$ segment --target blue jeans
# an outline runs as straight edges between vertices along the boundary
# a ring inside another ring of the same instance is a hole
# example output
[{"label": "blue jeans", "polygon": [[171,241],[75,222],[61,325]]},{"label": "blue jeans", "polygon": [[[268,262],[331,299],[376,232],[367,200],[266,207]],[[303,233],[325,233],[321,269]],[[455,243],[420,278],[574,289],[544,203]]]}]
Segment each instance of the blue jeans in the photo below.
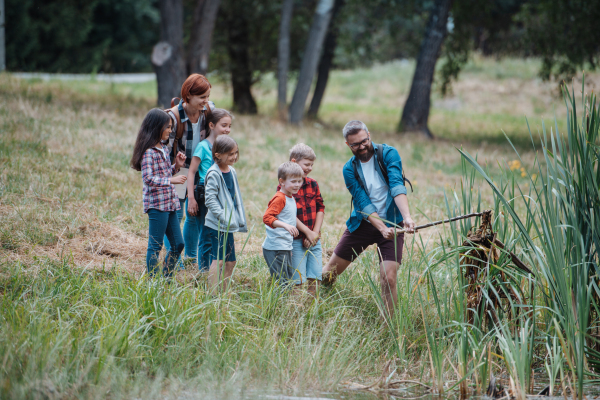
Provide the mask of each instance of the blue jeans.
[{"label": "blue jeans", "polygon": [[[194,216],[188,214],[188,201],[180,199],[181,209],[177,211],[179,222],[183,219],[184,212],[186,217],[183,228],[183,235],[185,246],[185,256],[192,259],[193,262],[198,262],[199,266],[200,271],[205,272],[209,270],[209,257],[211,248],[210,243],[210,239],[206,239],[203,232],[205,217],[207,213],[207,209],[204,203],[198,205],[198,214]],[[165,248],[170,251],[170,242],[165,234],[164,241]],[[199,262],[197,260],[198,253],[203,254]]]},{"label": "blue jeans", "polygon": [[[205,218],[208,210],[203,201],[202,203],[198,203],[198,211],[196,216],[188,215],[186,206],[186,219],[184,223],[183,232],[184,240],[186,244],[186,256],[194,259],[198,259],[198,264],[200,272],[204,272],[208,271],[210,265],[209,260],[211,249],[211,241],[206,235]],[[198,258],[199,253],[200,255],[199,260]]]},{"label": "blue jeans", "polygon": [[[179,199],[180,203],[180,210],[177,210],[177,215],[179,223],[182,221],[184,212],[184,208],[187,204],[187,203],[186,199]],[[170,243],[167,236],[165,234],[164,239],[164,245],[167,252],[169,252],[171,248]],[[187,243],[185,240],[183,241]]]},{"label": "blue jeans", "polygon": [[184,244],[176,211],[166,212],[155,209],[151,209],[147,212],[149,219],[149,237],[147,255],[147,271],[150,276],[154,276],[158,271],[158,259],[162,246],[163,239],[165,235],[173,245],[167,253],[164,263],[163,270],[163,274],[167,277],[171,276],[181,252],[183,252]]},{"label": "blue jeans", "polygon": [[322,254],[321,243],[320,239],[312,248],[307,248],[303,246],[303,240],[299,239],[300,240],[293,240],[292,261],[292,266],[294,270],[294,279],[296,284],[300,284],[306,282],[307,278],[321,280],[322,278]]}]

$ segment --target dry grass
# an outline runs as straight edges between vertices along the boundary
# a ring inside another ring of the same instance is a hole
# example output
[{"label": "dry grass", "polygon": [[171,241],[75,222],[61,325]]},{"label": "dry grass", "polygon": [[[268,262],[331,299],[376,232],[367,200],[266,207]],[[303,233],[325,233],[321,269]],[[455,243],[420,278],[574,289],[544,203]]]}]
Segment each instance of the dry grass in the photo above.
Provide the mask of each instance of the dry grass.
[{"label": "dry grass", "polygon": [[[180,301],[178,313],[164,315],[147,329],[164,328],[164,337],[158,335],[145,350],[148,338],[132,336],[141,350],[132,350],[120,368],[148,372],[150,378],[141,378],[140,388],[162,368],[178,368],[175,355],[177,335],[167,334],[170,318],[185,318],[192,307],[203,322],[193,326],[204,348],[182,347],[190,367],[177,369],[175,374],[197,373],[197,358],[225,373],[208,382],[260,382],[260,376],[278,376],[278,387],[297,388],[308,382],[316,388],[332,389],[343,378],[372,384],[391,363],[397,367],[396,379],[429,379],[422,375],[426,351],[421,316],[413,290],[426,285],[420,279],[422,259],[415,242],[407,242],[401,280],[404,288],[401,316],[405,359],[396,359],[390,344],[396,339],[379,318],[374,293],[368,286],[369,278],[377,279],[375,252],[369,251],[340,281],[333,294],[313,303],[301,297],[282,302],[265,288],[268,274],[260,250],[264,235],[262,215],[276,187],[276,167],[287,159],[288,149],[299,141],[314,147],[318,158],[312,175],[319,183],[327,206],[323,235],[324,259],[328,258],[342,233],[350,210],[350,198],[340,172],[351,154],[342,140],[339,127],[349,118],[363,118],[371,128],[374,141],[387,143],[399,149],[407,175],[416,189],[409,198],[414,219],[420,224],[446,216],[445,194],[452,197],[454,189],[460,190],[462,171],[457,146],[461,145],[491,167],[491,173],[515,158],[512,148],[498,141],[501,134],[495,123],[516,126],[515,97],[489,94],[506,83],[467,70],[468,80],[455,86],[455,93],[462,101],[459,110],[443,111],[434,97],[432,127],[442,127],[439,140],[429,141],[414,135],[400,136],[393,133],[403,93],[386,74],[394,68],[394,64],[366,70],[335,72],[320,122],[292,128],[274,119],[272,91],[267,80],[258,87],[263,116],[236,116],[231,135],[239,142],[241,157],[236,165],[251,232],[235,235],[238,252],[248,240],[234,275],[233,291],[213,299],[202,290],[188,290],[205,285],[192,268],[177,273],[182,286],[157,295],[161,304]],[[88,302],[129,316],[129,308],[120,309],[111,303],[111,296],[123,297],[118,307],[151,291],[136,279],[144,272],[148,225],[142,207],[140,174],[127,166],[139,124],[153,102],[152,93],[134,85],[118,85],[23,81],[2,73],[0,77],[0,253],[2,282],[16,295],[20,287],[5,277],[16,269],[36,275],[52,269],[53,262],[99,274],[109,270],[125,273],[116,275],[114,285],[91,284],[75,273],[72,286],[83,285],[93,299]],[[215,84],[211,97],[219,107],[228,107],[230,94],[224,84]],[[425,230],[415,238],[432,249],[444,227]],[[149,294],[145,304],[132,306],[139,321],[158,311],[148,307],[155,301]],[[532,166],[534,153],[526,148],[522,129],[517,134],[525,168]],[[369,95],[371,106],[352,102],[351,90]],[[69,310],[69,301],[47,297],[48,304]],[[492,194],[482,185],[483,205],[492,204]],[[424,312],[426,318],[436,319],[432,301]],[[490,122],[485,106],[501,111]],[[387,111],[380,104],[395,96]],[[491,98],[493,106],[481,104],[481,98]],[[552,97],[546,96],[542,106],[555,103]],[[87,298],[82,293],[82,309],[88,307]],[[456,378],[452,370],[447,370],[448,381]],[[109,316],[100,326],[110,329]],[[129,336],[129,326],[123,326],[123,335]],[[520,167],[514,170],[517,179],[521,179]],[[34,302],[26,306],[37,312]],[[18,363],[26,356],[14,356]],[[365,75],[378,77],[369,82]]]},{"label": "dry grass", "polygon": [[[0,78],[2,114],[2,159],[0,218],[4,225],[2,253],[5,259],[27,260],[35,254],[59,257],[69,253],[83,268],[99,268],[114,264],[129,271],[142,272],[144,264],[147,220],[141,211],[141,181],[138,173],[127,167],[137,128],[146,110],[152,107],[152,99],[101,91],[99,87],[86,88],[87,92],[60,82],[48,83],[22,81],[3,74]],[[323,235],[326,254],[330,254],[345,226],[350,199],[341,177],[341,168],[350,155],[337,129],[330,129],[320,124],[309,124],[301,128],[290,127],[268,116],[236,116],[232,135],[240,143],[241,160],[237,166],[250,225],[254,226],[245,251],[247,255],[259,254],[264,232],[260,218],[276,184],[275,167],[287,159],[287,150],[295,143],[302,141],[316,148],[318,160],[312,176],[319,181],[327,209]],[[442,217],[445,212],[444,193],[460,185],[461,166],[455,140],[441,138],[432,142],[414,135],[400,136],[373,128],[374,141],[388,143],[399,149],[407,175],[413,183],[415,191],[410,197],[414,217],[419,222]],[[527,103],[524,92],[516,89],[524,85],[515,78],[496,82],[475,76],[455,84],[455,95],[469,112],[486,114],[493,110],[515,111],[513,106]],[[335,75],[324,106],[324,118],[331,117],[334,126],[351,116],[363,118],[368,124],[378,126],[378,116],[368,116],[358,103],[354,115],[343,112],[327,112],[327,105],[336,101],[345,104],[339,95],[349,88],[334,85],[350,72],[340,72]],[[515,159],[511,148],[476,139],[474,143],[462,142],[465,148],[491,166]],[[523,87],[541,87],[536,96],[543,96],[545,107],[555,103],[547,84],[532,80]],[[213,97],[217,104],[226,103],[227,88],[216,84]],[[381,77],[382,99],[398,96]],[[523,155],[526,164],[532,165],[533,153],[525,151]],[[434,109],[431,125],[439,124],[440,114]],[[246,241],[246,234],[235,235],[239,247]],[[386,76],[379,70],[389,66],[375,67],[375,76]],[[491,194],[484,191],[487,202],[491,201]],[[271,93],[265,89],[262,94],[268,99]],[[436,230],[428,230],[426,236],[434,235]],[[482,97],[495,100],[483,102]],[[371,84],[366,92],[374,90]]]}]

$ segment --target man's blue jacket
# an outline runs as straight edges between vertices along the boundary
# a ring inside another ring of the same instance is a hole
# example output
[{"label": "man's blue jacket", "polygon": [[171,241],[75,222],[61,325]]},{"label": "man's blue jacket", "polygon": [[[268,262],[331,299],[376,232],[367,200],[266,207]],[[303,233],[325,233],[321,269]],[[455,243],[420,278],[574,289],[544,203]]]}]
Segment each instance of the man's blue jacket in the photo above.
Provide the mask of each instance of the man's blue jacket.
[{"label": "man's blue jacket", "polygon": [[[400,194],[407,194],[407,192],[402,175],[402,163],[398,151],[393,147],[386,144],[373,144],[375,151],[374,158],[375,168],[380,177],[384,180],[377,158],[377,146],[383,146],[383,151],[384,165],[386,165],[389,182],[389,188],[386,203],[387,215],[378,217],[399,225],[403,220],[402,216],[398,208],[393,199]],[[350,217],[346,223],[349,231],[352,232],[358,228],[363,219],[367,219],[370,214],[377,212],[376,208],[371,202],[369,195],[356,178],[354,174],[353,163],[357,163],[357,170],[363,183],[365,181],[360,161],[354,156],[344,165],[343,172],[344,180],[347,188],[353,197],[353,210]],[[386,222],[387,227],[392,225]]]}]

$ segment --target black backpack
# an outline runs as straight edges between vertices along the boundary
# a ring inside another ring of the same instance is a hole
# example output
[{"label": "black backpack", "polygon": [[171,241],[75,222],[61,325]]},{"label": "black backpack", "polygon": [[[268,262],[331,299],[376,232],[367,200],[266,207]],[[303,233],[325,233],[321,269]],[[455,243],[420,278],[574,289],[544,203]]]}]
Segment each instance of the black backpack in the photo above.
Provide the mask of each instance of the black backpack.
[{"label": "black backpack", "polygon": [[[385,181],[389,188],[389,180],[387,172],[387,168],[384,162],[383,155],[383,147],[381,144],[377,144],[373,143],[376,148],[377,160],[381,171]],[[352,162],[353,167],[354,175],[357,180],[366,193],[366,185],[362,180],[358,171],[357,164],[359,161],[356,157],[353,163]],[[402,169],[402,176],[405,186],[407,182],[411,189],[411,193],[413,190],[412,183],[405,176],[404,169]],[[353,196],[351,202],[351,210],[352,212],[353,200]]]}]

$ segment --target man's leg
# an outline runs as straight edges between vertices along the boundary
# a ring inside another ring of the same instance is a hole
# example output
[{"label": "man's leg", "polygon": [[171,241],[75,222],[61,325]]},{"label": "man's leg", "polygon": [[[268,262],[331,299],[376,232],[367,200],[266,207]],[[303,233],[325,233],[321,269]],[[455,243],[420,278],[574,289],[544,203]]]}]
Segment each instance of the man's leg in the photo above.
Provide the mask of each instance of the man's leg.
[{"label": "man's leg", "polygon": [[378,246],[380,257],[380,280],[382,292],[382,296],[387,310],[390,317],[394,315],[395,308],[398,300],[397,295],[397,275],[399,267],[402,261],[402,255],[404,244],[404,234],[400,234],[393,240],[382,240],[378,241]]},{"label": "man's leg", "polygon": [[390,317],[393,317],[397,301],[397,275],[399,264],[394,261],[384,261],[380,263],[380,280],[383,300]]},{"label": "man's leg", "polygon": [[338,275],[344,272],[347,267],[351,264],[351,261],[342,258],[338,256],[334,252],[328,263],[327,263],[323,269],[322,282],[325,285],[332,285],[335,281]]},{"label": "man's leg", "polygon": [[344,272],[347,267],[369,246],[375,242],[379,233],[372,225],[367,222],[363,221],[359,227],[355,231],[350,232],[346,229],[327,264],[323,269],[322,282],[323,285],[332,285],[335,281],[338,275]]}]

